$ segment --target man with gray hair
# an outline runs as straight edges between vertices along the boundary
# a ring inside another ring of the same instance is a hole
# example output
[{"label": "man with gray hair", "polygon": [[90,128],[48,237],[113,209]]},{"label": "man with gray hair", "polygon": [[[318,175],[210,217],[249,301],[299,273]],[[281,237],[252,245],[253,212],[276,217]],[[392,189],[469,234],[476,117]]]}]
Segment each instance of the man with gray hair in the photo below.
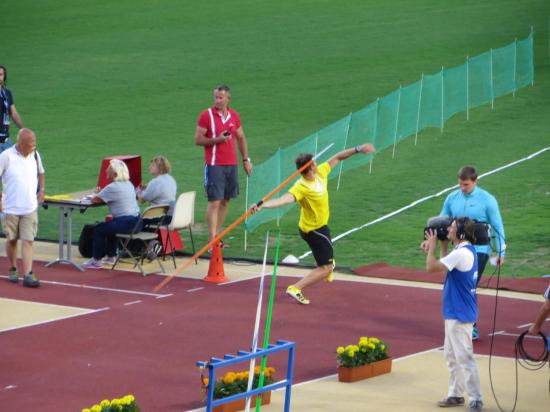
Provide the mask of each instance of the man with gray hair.
[{"label": "man with gray hair", "polygon": [[27,287],[37,287],[41,284],[32,270],[33,258],[32,249],[34,239],[37,233],[38,221],[38,216],[37,212],[38,204],[43,202],[45,190],[45,173],[40,156],[36,150],[36,134],[30,129],[23,128],[19,131],[16,145],[6,150],[0,154],[0,174],[2,181],[3,191],[0,195],[3,213],[2,223],[6,237],[6,251],[10,266],[8,280],[13,283],[18,283],[19,279],[16,263],[17,257],[17,243],[19,239],[22,241],[23,285]]}]

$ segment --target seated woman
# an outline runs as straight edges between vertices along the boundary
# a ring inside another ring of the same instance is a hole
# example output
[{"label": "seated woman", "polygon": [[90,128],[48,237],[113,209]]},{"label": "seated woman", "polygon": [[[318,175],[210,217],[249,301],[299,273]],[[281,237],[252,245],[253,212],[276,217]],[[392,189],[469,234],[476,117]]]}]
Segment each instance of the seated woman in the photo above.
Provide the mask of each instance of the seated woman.
[{"label": "seated woman", "polygon": [[107,204],[112,215],[112,220],[97,225],[94,230],[93,241],[93,257],[83,264],[83,268],[94,269],[99,269],[103,268],[103,264],[114,264],[117,244],[116,233],[129,233],[135,228],[140,216],[140,210],[136,200],[135,188],[129,180],[129,172],[127,166],[123,161],[116,159],[112,159],[106,171],[106,175],[112,182],[104,188],[92,198],[92,202],[98,204]]},{"label": "seated woman", "polygon": [[[170,223],[173,213],[176,198],[177,188],[177,184],[174,178],[169,174],[171,170],[170,162],[163,156],[154,156],[150,163],[149,170],[154,177],[143,190],[137,189],[137,196],[140,202],[149,202],[151,206],[162,205],[170,205],[164,224]],[[160,222],[144,221],[144,226]]]}]

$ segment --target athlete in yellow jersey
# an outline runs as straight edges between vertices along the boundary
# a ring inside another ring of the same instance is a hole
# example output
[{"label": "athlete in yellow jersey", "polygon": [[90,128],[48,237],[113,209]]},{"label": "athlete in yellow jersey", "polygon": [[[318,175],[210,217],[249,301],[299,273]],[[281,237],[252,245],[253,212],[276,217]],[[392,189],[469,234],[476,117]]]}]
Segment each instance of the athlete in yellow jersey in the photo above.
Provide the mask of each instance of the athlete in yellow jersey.
[{"label": "athlete in yellow jersey", "polygon": [[[269,208],[275,208],[296,202],[300,203],[301,209],[299,224],[300,235],[308,244],[317,263],[317,267],[295,284],[288,287],[286,293],[302,304],[309,304],[310,302],[302,293],[303,288],[324,279],[331,282],[334,263],[333,248],[328,225],[329,217],[329,198],[327,186],[329,174],[337,164],[355,154],[360,153],[368,154],[374,152],[376,148],[371,144],[364,144],[354,148],[348,149],[338,153],[326,162],[317,166],[315,161],[301,173],[301,177],[292,187],[289,191],[279,198],[264,202],[260,207],[254,204],[251,208],[255,211],[264,207]],[[298,170],[313,158],[313,154],[301,154],[295,161]]]}]

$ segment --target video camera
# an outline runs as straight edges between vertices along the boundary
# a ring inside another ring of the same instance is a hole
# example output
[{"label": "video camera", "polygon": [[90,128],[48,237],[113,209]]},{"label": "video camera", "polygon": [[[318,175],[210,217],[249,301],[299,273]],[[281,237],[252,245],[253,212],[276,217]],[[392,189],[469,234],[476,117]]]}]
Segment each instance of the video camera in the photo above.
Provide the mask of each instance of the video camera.
[{"label": "video camera", "polygon": [[[445,216],[438,216],[429,218],[426,225],[424,229],[424,233],[428,230],[435,230],[437,234],[437,238],[440,240],[448,240],[447,236],[448,232],[447,228],[450,226],[454,219],[448,216],[444,215]],[[490,238],[489,231],[490,227],[489,224],[483,222],[479,222],[472,218],[475,224],[475,229],[474,233],[475,237],[475,242],[472,244],[479,245],[485,245],[490,243]]]}]

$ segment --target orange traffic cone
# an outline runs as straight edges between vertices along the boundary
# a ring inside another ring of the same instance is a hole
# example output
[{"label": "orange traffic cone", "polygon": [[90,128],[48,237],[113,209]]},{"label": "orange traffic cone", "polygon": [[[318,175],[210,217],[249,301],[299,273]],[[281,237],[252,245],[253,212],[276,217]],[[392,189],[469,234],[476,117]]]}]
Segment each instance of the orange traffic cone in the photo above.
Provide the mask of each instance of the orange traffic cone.
[{"label": "orange traffic cone", "polygon": [[219,242],[216,242],[216,244],[212,246],[208,273],[203,279],[204,281],[214,283],[222,283],[231,280],[225,276],[223,264],[223,259],[221,247]]}]

